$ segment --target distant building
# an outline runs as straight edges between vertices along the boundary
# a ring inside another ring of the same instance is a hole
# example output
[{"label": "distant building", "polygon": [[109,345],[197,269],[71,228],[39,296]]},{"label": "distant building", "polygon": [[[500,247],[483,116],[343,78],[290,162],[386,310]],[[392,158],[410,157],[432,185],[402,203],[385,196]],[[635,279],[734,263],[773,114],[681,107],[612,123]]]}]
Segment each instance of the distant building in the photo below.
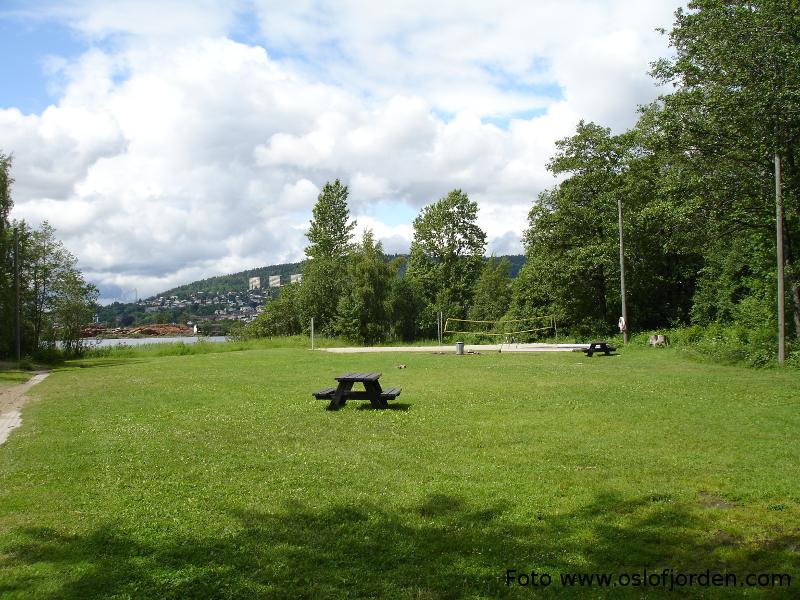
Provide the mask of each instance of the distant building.
[{"label": "distant building", "polygon": [[280,282],[280,275],[276,275],[274,276],[269,276],[269,287],[280,287],[281,283]]},{"label": "distant building", "polygon": [[249,278],[249,290],[254,290],[261,289],[262,285],[262,281],[261,277],[253,277]]},{"label": "distant building", "polygon": [[290,277],[290,282],[293,283],[301,283],[302,281],[302,274],[292,274]]}]

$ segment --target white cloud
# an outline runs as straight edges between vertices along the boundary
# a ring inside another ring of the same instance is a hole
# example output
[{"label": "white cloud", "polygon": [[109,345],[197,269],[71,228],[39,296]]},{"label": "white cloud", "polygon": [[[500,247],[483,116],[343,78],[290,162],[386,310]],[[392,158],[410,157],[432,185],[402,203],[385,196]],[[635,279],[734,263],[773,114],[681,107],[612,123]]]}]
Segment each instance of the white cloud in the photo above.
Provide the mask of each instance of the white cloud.
[{"label": "white cloud", "polygon": [[[361,228],[370,227],[388,251],[406,251],[413,227],[379,215],[395,206],[414,211],[459,187],[480,203],[480,222],[489,235],[489,251],[517,252],[532,200],[554,180],[545,167],[555,140],[570,134],[581,117],[620,129],[635,122],[635,105],[652,99],[657,92],[646,74],[648,62],[666,53],[666,41],[652,30],[671,24],[672,3],[596,2],[411,3],[323,2],[184,3],[176,1],[107,3],[94,0],[49,5],[44,16],[64,19],[84,35],[103,43],[74,61],[53,59],[47,63],[60,84],[60,100],[39,114],[24,115],[14,108],[0,110],[0,141],[15,157],[15,217],[51,221],[88,274],[110,291],[137,289],[142,297],[191,279],[302,258],[310,212],[324,182],[339,177],[351,187],[351,209]],[[232,40],[248,7],[261,30],[263,47]]]}]

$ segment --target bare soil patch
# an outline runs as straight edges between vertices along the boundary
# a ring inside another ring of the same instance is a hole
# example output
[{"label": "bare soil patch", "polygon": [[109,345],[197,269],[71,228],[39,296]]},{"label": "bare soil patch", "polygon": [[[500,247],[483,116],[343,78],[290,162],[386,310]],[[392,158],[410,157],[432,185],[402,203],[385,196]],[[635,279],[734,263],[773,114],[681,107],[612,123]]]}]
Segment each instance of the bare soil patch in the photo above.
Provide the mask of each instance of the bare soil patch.
[{"label": "bare soil patch", "polygon": [[29,389],[40,382],[48,376],[49,372],[45,371],[38,372],[27,382],[0,390],[0,445],[4,443],[13,429],[21,425],[21,410],[24,405],[29,399],[27,393]]}]

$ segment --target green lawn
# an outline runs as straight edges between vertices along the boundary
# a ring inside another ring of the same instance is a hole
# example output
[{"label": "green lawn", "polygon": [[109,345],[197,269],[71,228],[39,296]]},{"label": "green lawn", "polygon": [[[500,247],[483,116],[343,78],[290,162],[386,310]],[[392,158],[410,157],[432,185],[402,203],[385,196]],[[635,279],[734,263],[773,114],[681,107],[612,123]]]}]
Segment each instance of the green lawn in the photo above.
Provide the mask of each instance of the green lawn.
[{"label": "green lawn", "polygon": [[[265,348],[181,356],[108,358],[57,371],[32,391],[40,400],[27,404],[21,426],[0,449],[0,594],[3,598],[172,597],[389,597],[393,598],[572,597],[784,597],[800,590],[800,377],[798,371],[754,370],[689,362],[672,350],[626,349],[620,356],[587,358],[574,353],[449,355],[419,353],[339,355],[294,348]],[[653,571],[791,574],[792,588],[684,588],[669,594],[659,587],[562,588],[559,573],[640,573]],[[344,371],[383,371],[383,385],[404,388],[393,410],[373,411],[367,403],[352,403],[335,413],[310,395]],[[549,574],[554,580],[545,593],[506,584],[506,569]]]},{"label": "green lawn", "polygon": [[32,373],[27,371],[23,371],[16,369],[10,368],[10,365],[0,363],[0,391],[11,386],[26,382],[28,380],[32,377]]}]

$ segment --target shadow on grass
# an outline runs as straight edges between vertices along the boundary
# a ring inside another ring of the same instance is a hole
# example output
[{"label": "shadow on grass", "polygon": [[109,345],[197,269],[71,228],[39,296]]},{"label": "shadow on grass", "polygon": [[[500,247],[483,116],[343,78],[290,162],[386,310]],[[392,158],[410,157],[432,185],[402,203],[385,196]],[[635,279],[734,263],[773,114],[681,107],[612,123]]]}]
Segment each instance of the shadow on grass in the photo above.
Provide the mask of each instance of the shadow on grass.
[{"label": "shadow on grass", "polygon": [[412,405],[408,403],[388,403],[388,407],[381,409],[374,409],[369,402],[363,402],[355,405],[358,410],[387,410],[402,411],[404,412],[409,410]]},{"label": "shadow on grass", "polygon": [[[748,573],[797,571],[797,540],[781,536],[758,548],[744,546],[738,539],[706,533],[702,511],[688,511],[663,497],[627,499],[609,493],[572,513],[538,516],[530,523],[509,522],[507,505],[473,506],[457,496],[434,495],[400,513],[369,504],[332,506],[314,510],[297,504],[274,515],[251,510],[231,513],[238,523],[227,536],[175,535],[145,541],[111,523],[83,534],[69,535],[51,529],[37,528],[17,531],[20,542],[0,553],[7,574],[1,577],[0,593],[41,598],[136,597],[180,598],[319,597],[459,598],[464,597],[531,597],[531,588],[505,586],[506,568],[552,574],[553,582],[548,592],[564,597],[664,597],[664,590],[630,587],[613,589],[562,587],[558,573],[629,573],[668,568],[679,571]],[[677,590],[674,597],[729,597],[733,589],[697,587]],[[776,597],[795,590],[740,588],[763,597]]]},{"label": "shadow on grass", "polygon": [[63,366],[63,370],[74,369],[91,369],[143,363],[152,362],[153,358],[139,357],[133,358],[100,359],[94,358],[83,360],[73,360],[66,362]]}]

